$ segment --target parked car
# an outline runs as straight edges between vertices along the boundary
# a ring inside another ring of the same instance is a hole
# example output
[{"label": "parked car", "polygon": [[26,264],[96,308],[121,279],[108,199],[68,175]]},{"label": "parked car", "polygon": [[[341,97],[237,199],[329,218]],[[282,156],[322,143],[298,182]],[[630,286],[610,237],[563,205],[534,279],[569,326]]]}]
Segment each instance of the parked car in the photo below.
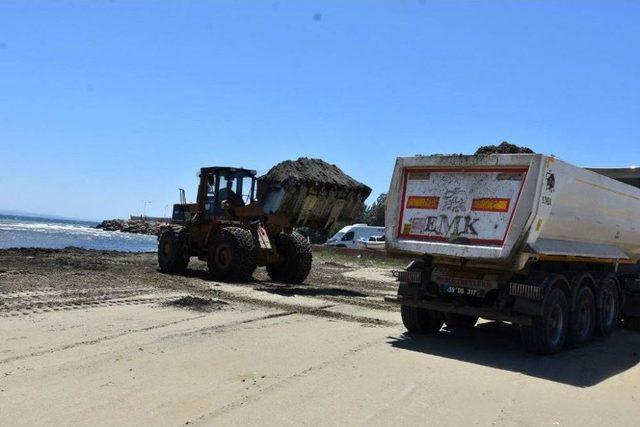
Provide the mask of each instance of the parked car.
[{"label": "parked car", "polygon": [[356,242],[356,246],[358,249],[381,250],[385,250],[385,236],[384,235],[380,236],[371,236],[367,238],[363,237]]},{"label": "parked car", "polygon": [[361,239],[367,239],[373,236],[380,236],[385,234],[385,227],[375,226],[369,226],[365,224],[354,224],[345,227],[340,230],[325,243],[325,246],[330,246],[350,248],[357,248],[358,244],[357,242]]}]

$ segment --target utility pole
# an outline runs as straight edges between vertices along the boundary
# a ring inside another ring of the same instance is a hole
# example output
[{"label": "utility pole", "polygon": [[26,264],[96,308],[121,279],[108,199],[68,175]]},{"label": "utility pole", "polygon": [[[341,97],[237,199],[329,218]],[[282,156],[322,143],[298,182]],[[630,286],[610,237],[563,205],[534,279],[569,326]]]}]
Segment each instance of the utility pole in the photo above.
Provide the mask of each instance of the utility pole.
[{"label": "utility pole", "polygon": [[145,201],[143,207],[143,219],[146,219],[146,212],[147,204],[151,204],[153,202],[149,201]]}]

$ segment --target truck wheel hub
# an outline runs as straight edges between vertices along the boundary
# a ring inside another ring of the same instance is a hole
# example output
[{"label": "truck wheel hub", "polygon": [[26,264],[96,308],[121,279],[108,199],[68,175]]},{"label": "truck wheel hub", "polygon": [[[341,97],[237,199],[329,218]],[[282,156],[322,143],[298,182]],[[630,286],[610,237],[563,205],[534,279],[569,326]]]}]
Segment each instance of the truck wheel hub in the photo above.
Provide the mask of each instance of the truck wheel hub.
[{"label": "truck wheel hub", "polygon": [[611,324],[613,322],[615,315],[615,306],[614,297],[612,293],[608,291],[603,294],[603,306],[604,314],[603,318],[604,318],[607,324]]},{"label": "truck wheel hub", "polygon": [[164,244],[162,248],[162,251],[165,256],[170,256],[171,252],[171,244],[170,240],[167,240]]},{"label": "truck wheel hub", "polygon": [[581,336],[586,336],[590,330],[592,321],[591,315],[591,311],[588,304],[585,303],[581,305],[578,313],[579,317],[579,329]]},{"label": "truck wheel hub", "polygon": [[548,331],[551,342],[555,344],[560,340],[564,327],[564,320],[563,316],[562,309],[559,305],[555,305],[551,312]]}]

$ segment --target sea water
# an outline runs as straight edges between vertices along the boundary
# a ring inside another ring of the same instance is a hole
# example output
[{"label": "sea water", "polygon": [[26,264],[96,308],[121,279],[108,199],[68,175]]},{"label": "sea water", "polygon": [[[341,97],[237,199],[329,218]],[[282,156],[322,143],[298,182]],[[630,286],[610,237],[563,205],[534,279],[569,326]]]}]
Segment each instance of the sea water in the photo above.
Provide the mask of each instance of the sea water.
[{"label": "sea water", "polygon": [[95,229],[96,222],[5,215],[0,215],[0,249],[21,247],[56,248],[76,247],[88,249],[109,250],[132,252],[151,252],[157,250],[157,240],[156,236],[107,231]]}]

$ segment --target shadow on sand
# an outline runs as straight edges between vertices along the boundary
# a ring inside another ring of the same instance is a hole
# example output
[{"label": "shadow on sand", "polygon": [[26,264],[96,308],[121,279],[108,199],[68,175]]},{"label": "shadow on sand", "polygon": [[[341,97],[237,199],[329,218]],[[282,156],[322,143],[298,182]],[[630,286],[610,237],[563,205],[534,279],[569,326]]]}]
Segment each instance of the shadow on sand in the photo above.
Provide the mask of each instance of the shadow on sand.
[{"label": "shadow on sand", "polygon": [[[367,294],[347,289],[339,288],[318,288],[303,284],[303,286],[297,285],[288,285],[269,281],[255,280],[248,282],[239,282],[233,284],[240,285],[253,286],[255,290],[283,296],[323,296],[346,297],[364,297],[368,296]],[[189,278],[197,278],[207,281],[215,281],[206,270],[188,269],[180,273],[174,273],[171,275]],[[156,270],[161,273],[160,270]]]},{"label": "shadow on sand", "polygon": [[283,296],[323,296],[346,297],[366,297],[367,295],[363,293],[351,290],[339,288],[320,288],[285,285],[269,282],[263,282],[269,286],[259,286],[254,288],[255,290],[262,291]]},{"label": "shadow on sand", "polygon": [[445,329],[434,335],[416,335],[407,333],[399,337],[390,337],[390,344],[396,348],[433,355],[520,373],[530,376],[579,387],[590,387],[631,368],[640,362],[640,334],[631,332],[618,328],[613,335],[605,339],[596,339],[584,348],[567,350],[553,356],[539,356],[526,353],[521,345],[518,329],[510,324],[498,322],[481,323],[472,329],[451,332]]}]

